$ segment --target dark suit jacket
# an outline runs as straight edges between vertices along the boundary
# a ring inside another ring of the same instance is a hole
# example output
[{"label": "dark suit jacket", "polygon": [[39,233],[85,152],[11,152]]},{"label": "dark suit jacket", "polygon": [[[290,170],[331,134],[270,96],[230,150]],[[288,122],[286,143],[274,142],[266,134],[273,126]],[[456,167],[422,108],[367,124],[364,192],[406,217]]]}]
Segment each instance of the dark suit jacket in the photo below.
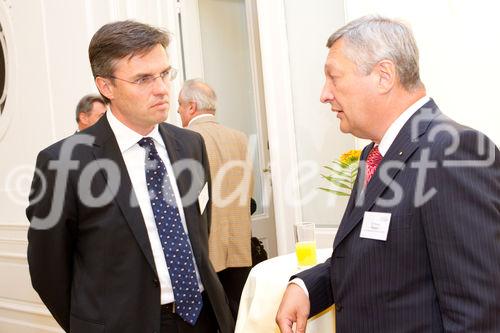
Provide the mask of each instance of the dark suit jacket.
[{"label": "dark suit jacket", "polygon": [[[106,117],[102,117],[97,124],[80,133],[54,144],[39,153],[36,164],[43,177],[36,175],[33,181],[27,216],[31,223],[28,235],[28,262],[33,286],[60,325],[68,332],[83,333],[104,332],[108,333],[141,332],[160,332],[160,286],[144,221],[135,197],[122,155]],[[223,289],[209,261],[208,254],[208,237],[210,217],[210,202],[202,215],[197,201],[183,207],[190,240],[200,275],[222,333],[234,332],[234,324]],[[177,184],[182,198],[193,186],[198,192],[205,183],[211,181],[204,143],[200,135],[162,122],[158,128],[164,141],[172,164],[183,159],[193,159],[204,166],[204,174],[176,173]],[[73,149],[72,162],[59,162],[65,150],[64,146],[75,140],[81,141],[84,137],[96,139],[92,144],[79,144]],[[89,172],[92,162],[102,167],[108,159],[118,168],[109,174],[99,169],[90,180],[84,181],[81,173]],[[100,207],[89,207],[85,198],[85,185],[94,196],[109,195],[108,203]],[[47,230],[37,218],[45,218],[57,202],[62,202],[62,214],[50,215],[49,223],[55,225]],[[52,167],[58,163],[71,170],[67,176],[60,172],[64,191],[58,190],[58,176]]]},{"label": "dark suit jacket", "polygon": [[[364,203],[355,190],[350,199],[335,239],[331,258],[324,263],[299,274],[309,289],[312,316],[335,302],[337,313],[337,332],[484,332],[500,332],[500,153],[493,143],[472,129],[459,125],[443,115],[431,99],[406,123],[391,146],[364,192]],[[392,214],[386,242],[359,237],[365,211],[387,212]],[[424,176],[415,163],[430,160],[423,189],[418,188]],[[402,198],[395,204],[385,205],[380,199],[394,199],[396,184],[400,187]],[[415,205],[415,199],[433,189],[437,192],[422,205]],[[362,153],[363,161],[374,144],[370,144]],[[364,171],[360,170],[357,182],[362,184]],[[470,161],[483,161],[483,165],[475,166]],[[487,147],[484,156],[478,146]],[[382,171],[392,163],[392,168]],[[385,173],[386,182],[380,178]]]}]

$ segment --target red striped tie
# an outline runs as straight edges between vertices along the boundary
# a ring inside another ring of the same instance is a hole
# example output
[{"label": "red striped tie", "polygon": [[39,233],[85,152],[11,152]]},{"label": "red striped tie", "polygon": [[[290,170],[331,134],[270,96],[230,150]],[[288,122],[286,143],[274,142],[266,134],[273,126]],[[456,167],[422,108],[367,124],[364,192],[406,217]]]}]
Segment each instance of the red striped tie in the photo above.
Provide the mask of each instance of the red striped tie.
[{"label": "red striped tie", "polygon": [[378,148],[378,144],[372,148],[372,149],[368,155],[366,161],[366,169],[364,186],[366,187],[369,182],[374,174],[383,157],[380,153]]}]

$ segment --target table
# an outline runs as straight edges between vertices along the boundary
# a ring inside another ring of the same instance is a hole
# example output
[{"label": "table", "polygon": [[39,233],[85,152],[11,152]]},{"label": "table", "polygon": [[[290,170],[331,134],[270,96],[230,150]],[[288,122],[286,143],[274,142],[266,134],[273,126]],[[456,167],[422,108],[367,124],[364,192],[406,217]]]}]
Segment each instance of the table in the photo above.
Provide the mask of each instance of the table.
[{"label": "table", "polygon": [[[235,333],[280,333],[279,329],[275,322],[275,317],[283,295],[288,283],[290,276],[300,271],[297,265],[295,253],[291,253],[286,255],[276,257],[260,263],[251,270],[242,293],[236,326]],[[326,333],[335,332],[335,316],[333,306],[312,318],[308,321],[306,333]],[[317,249],[318,262],[322,262],[331,256],[332,249]]]}]

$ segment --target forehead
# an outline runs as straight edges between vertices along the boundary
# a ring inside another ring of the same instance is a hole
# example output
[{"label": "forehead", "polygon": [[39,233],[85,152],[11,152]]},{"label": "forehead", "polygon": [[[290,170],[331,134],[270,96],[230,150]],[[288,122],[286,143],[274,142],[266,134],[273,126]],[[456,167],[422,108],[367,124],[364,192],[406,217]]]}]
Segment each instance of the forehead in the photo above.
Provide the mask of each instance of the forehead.
[{"label": "forehead", "polygon": [[345,44],[344,40],[339,38],[330,48],[327,57],[325,65],[325,69],[326,71],[330,70],[334,70],[343,71],[350,69],[355,69],[355,64],[347,58],[344,52]]},{"label": "forehead", "polygon": [[94,101],[92,104],[92,107],[95,108],[102,108],[100,107],[104,108],[105,106],[102,102],[98,101]]},{"label": "forehead", "polygon": [[161,44],[158,44],[148,51],[139,53],[132,56],[127,56],[117,61],[115,68],[115,73],[119,72],[133,74],[154,74],[163,71],[169,67],[170,63],[168,55],[165,49]]},{"label": "forehead", "polygon": [[107,110],[104,104],[98,101],[94,101],[92,104],[92,108],[91,111],[94,112],[99,112]]}]

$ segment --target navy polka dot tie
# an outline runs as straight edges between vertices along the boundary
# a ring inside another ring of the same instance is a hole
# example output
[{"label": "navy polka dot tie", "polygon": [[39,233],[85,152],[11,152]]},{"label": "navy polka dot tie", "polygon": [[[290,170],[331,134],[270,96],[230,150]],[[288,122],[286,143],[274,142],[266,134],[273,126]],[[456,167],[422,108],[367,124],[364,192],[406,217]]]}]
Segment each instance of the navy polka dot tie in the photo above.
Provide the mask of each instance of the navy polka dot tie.
[{"label": "navy polka dot tie", "polygon": [[173,190],[164,164],[155,147],[152,138],[147,137],[142,139],[137,143],[146,150],[146,180],[156,224],[168,268],[176,304],[176,313],[189,324],[194,325],[200,313],[203,303],[194,266],[193,254],[181,221]]}]

